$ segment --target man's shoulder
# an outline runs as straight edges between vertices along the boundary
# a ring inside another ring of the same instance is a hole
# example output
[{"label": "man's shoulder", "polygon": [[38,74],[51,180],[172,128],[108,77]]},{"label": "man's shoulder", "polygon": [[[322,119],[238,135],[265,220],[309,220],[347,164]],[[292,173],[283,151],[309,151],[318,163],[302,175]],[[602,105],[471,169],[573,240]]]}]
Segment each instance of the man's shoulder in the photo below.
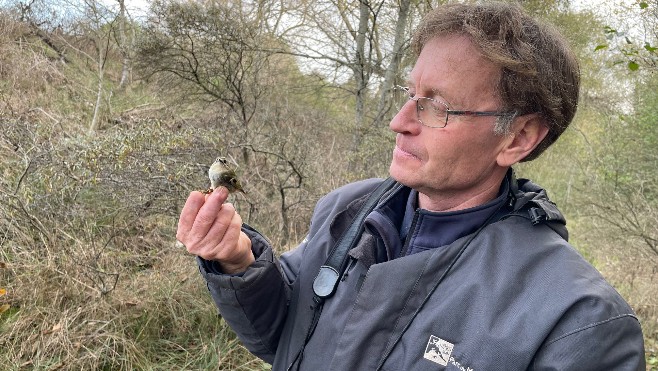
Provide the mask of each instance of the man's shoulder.
[{"label": "man's shoulder", "polygon": [[313,234],[324,225],[329,226],[338,214],[342,215],[344,220],[349,221],[367,196],[375,190],[378,185],[382,183],[383,179],[379,178],[371,178],[350,183],[335,189],[318,200],[311,221],[311,228],[310,233]]},{"label": "man's shoulder", "polygon": [[[631,314],[632,310],[623,298],[594,265],[584,257],[578,249],[567,241],[546,223],[533,224],[530,217],[508,218],[492,225],[490,232],[497,243],[495,251],[486,257],[490,260],[500,259],[497,264],[517,268],[500,274],[506,281],[515,278],[524,280],[537,295],[548,301],[560,301],[566,306],[574,308],[585,308],[589,305],[597,307],[600,313],[590,312],[591,316],[598,316],[603,319],[610,315]],[[505,249],[499,248],[506,245]]]}]

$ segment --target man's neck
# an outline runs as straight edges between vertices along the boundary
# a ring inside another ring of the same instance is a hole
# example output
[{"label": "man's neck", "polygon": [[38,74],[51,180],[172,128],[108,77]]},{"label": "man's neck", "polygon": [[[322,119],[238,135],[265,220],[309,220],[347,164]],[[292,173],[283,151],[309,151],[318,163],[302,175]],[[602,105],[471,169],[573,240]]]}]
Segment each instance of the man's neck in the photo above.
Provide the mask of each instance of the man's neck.
[{"label": "man's neck", "polygon": [[461,210],[476,207],[484,204],[492,200],[497,197],[500,190],[501,183],[505,177],[505,172],[502,176],[493,178],[478,189],[465,192],[442,194],[437,194],[429,195],[419,191],[418,198],[418,204],[420,208],[431,211],[438,212],[444,212]]}]

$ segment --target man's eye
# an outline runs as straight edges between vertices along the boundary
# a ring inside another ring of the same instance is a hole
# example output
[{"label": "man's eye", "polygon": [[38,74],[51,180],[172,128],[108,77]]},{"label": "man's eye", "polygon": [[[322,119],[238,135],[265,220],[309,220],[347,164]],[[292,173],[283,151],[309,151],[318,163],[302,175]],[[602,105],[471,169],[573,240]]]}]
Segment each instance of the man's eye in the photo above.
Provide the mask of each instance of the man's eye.
[{"label": "man's eye", "polygon": [[446,110],[446,107],[442,104],[438,102],[434,101],[431,101],[429,102],[433,113],[440,115],[444,114]]}]

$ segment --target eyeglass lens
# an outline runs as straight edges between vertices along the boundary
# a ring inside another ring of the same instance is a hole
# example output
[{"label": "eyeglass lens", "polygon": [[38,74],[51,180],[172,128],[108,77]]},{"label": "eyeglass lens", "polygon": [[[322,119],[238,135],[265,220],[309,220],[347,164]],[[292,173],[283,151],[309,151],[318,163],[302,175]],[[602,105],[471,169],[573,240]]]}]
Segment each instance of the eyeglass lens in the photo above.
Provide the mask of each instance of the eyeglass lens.
[{"label": "eyeglass lens", "polygon": [[447,107],[442,103],[434,99],[425,97],[412,97],[408,89],[399,87],[394,90],[395,101],[398,106],[398,110],[402,109],[405,104],[409,101],[414,101],[418,120],[424,125],[438,128],[445,127],[447,122]]}]

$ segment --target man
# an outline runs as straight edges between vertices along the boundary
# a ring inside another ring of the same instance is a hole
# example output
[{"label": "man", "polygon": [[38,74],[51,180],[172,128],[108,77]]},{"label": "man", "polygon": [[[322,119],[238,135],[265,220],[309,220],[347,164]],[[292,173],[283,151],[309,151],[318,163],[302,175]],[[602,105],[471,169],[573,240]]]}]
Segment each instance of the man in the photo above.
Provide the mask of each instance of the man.
[{"label": "man", "polygon": [[535,158],[561,135],[575,114],[578,97],[579,74],[576,59],[556,31],[528,17],[516,6],[499,2],[475,5],[457,4],[441,6],[426,17],[413,38],[418,59],[402,92],[409,98],[389,125],[397,136],[389,173],[397,182],[367,215],[334,293],[322,302],[314,292],[313,282],[342,234],[350,227],[361,206],[381,181],[369,180],[347,185],[323,197],[316,206],[307,238],[296,249],[276,258],[268,241],[243,223],[231,204],[223,204],[228,192],[221,187],[206,198],[193,191],[181,214],[177,236],[192,254],[198,255],[200,268],[219,310],[249,350],[280,370],[644,370],[643,336],[636,316],[617,292],[568,244],[564,218],[540,187],[526,180],[516,180],[510,167],[518,162]]}]

